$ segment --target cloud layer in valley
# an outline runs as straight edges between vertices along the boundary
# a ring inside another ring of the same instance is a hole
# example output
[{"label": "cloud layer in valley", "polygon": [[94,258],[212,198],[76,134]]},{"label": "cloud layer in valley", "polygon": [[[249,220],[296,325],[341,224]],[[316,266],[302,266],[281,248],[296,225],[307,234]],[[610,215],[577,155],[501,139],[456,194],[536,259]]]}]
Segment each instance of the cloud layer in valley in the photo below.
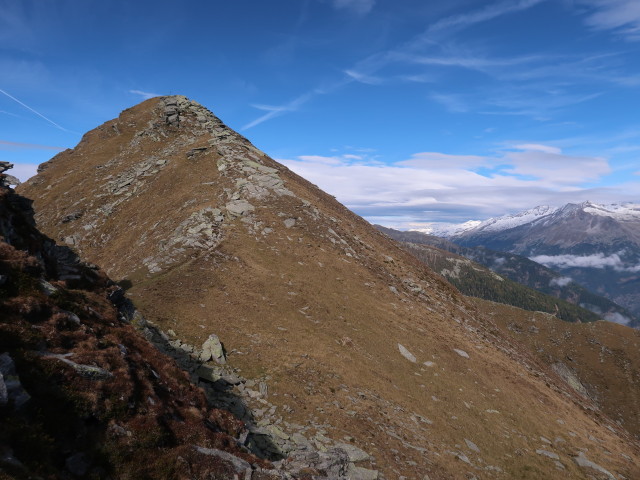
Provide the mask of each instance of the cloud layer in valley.
[{"label": "cloud layer in valley", "polygon": [[601,269],[610,268],[622,272],[640,272],[640,265],[629,265],[625,263],[619,254],[606,255],[601,252],[596,254],[582,256],[565,254],[561,255],[542,255],[531,257],[532,261],[551,267],[566,268],[578,267],[579,268],[594,268]]}]

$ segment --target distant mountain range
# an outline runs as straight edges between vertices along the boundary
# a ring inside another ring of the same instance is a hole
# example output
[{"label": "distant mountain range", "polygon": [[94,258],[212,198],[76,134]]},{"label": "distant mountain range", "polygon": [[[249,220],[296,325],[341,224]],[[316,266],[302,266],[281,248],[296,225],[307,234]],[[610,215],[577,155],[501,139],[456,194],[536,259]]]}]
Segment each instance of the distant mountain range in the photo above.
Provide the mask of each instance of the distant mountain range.
[{"label": "distant mountain range", "polygon": [[577,283],[553,270],[520,255],[494,251],[481,247],[463,247],[443,238],[412,231],[404,232],[379,226],[375,227],[392,238],[401,242],[412,253],[434,270],[444,276],[464,294],[522,308],[531,311],[539,310],[551,313],[566,321],[593,321],[602,318],[636,327],[640,326],[640,320],[626,309],[604,297],[593,293]]},{"label": "distant mountain range", "polygon": [[[443,237],[461,246],[474,247],[480,246],[493,250],[518,254],[551,268],[563,275],[566,282],[572,280],[626,308],[635,316],[640,316],[640,204],[620,204],[602,205],[586,202],[578,204],[568,204],[559,208],[541,206],[516,214],[481,221],[430,229],[431,234]],[[625,317],[617,317],[618,321],[624,323]]]}]

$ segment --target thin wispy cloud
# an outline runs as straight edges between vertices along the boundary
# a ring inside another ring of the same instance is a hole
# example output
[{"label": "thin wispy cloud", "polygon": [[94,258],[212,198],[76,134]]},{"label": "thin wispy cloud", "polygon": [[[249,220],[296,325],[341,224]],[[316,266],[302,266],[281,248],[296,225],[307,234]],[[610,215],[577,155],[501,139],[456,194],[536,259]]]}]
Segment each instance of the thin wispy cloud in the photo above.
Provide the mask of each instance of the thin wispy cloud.
[{"label": "thin wispy cloud", "polygon": [[563,276],[561,277],[553,277],[549,283],[549,286],[553,287],[554,286],[564,287],[574,281],[571,277]]},{"label": "thin wispy cloud", "polygon": [[631,319],[617,312],[609,312],[604,315],[604,318],[608,321],[616,323],[623,325],[628,325],[631,321]]},{"label": "thin wispy cloud", "polygon": [[20,116],[14,113],[2,110],[0,110],[0,114],[8,115],[13,117],[20,118]]},{"label": "thin wispy cloud", "polygon": [[561,154],[561,149],[557,147],[547,145],[537,144],[519,144],[514,146],[515,149],[525,151],[538,151],[550,154]]},{"label": "thin wispy cloud", "polygon": [[261,110],[269,112],[273,112],[286,110],[287,106],[276,106],[260,104],[251,104],[252,107]]},{"label": "thin wispy cloud", "polygon": [[373,8],[377,0],[333,0],[332,4],[336,9],[341,10],[346,10],[356,14],[357,15],[365,15],[369,13]]},{"label": "thin wispy cloud", "polygon": [[493,4],[472,12],[451,16],[443,19],[435,23],[428,28],[426,34],[430,35],[438,32],[456,30],[464,28],[491,20],[508,14],[526,10],[547,0],[523,0],[517,1],[510,0]]},{"label": "thin wispy cloud", "polygon": [[[397,61],[399,56],[406,55],[417,46],[423,44],[429,35],[436,31],[440,32],[454,28],[458,30],[469,26],[488,21],[501,16],[530,8],[546,0],[521,0],[516,2],[510,2],[498,3],[471,13],[448,17],[437,22],[420,34],[399,48],[372,55],[358,62],[351,68],[345,70],[346,79],[341,80],[328,89],[317,88],[299,96],[286,104],[273,108],[264,115],[246,124],[241,130],[246,130],[289,112],[293,112],[319,94],[329,93],[354,81],[372,84],[381,83],[381,80],[372,75],[391,63]],[[334,0],[334,8],[357,8],[368,11],[372,8],[375,2],[371,0]]]},{"label": "thin wispy cloud", "polygon": [[485,92],[476,103],[480,105],[477,113],[489,115],[507,115],[528,116],[541,121],[546,121],[557,111],[568,107],[591,101],[601,96],[602,92],[580,95],[571,94],[564,91],[550,92],[543,89],[537,89],[533,87],[507,87],[495,92]]},{"label": "thin wispy cloud", "polygon": [[436,83],[436,76],[430,73],[422,73],[419,74],[402,75],[398,77],[401,81],[420,83]]},{"label": "thin wispy cloud", "polygon": [[315,90],[302,95],[283,105],[279,106],[270,106],[259,104],[258,105],[254,104],[252,106],[260,110],[267,111],[267,113],[248,123],[241,128],[242,131],[247,130],[267,121],[289,112],[294,112],[314,97],[320,93]]},{"label": "thin wispy cloud", "polygon": [[611,30],[621,35],[629,40],[635,41],[640,40],[640,3],[636,0],[583,0],[578,3],[591,7],[591,11],[587,16],[585,20],[587,25],[597,30]]},{"label": "thin wispy cloud", "polygon": [[466,103],[462,99],[460,95],[448,94],[433,93],[428,97],[432,100],[444,106],[446,110],[452,113],[462,113],[467,112],[469,108]]},{"label": "thin wispy cloud", "polygon": [[470,169],[497,163],[496,159],[488,157],[472,155],[454,155],[437,152],[421,152],[413,155],[409,160],[405,160],[397,163],[397,165],[424,169],[428,170],[433,169],[443,170],[444,169]]},{"label": "thin wispy cloud", "polygon": [[48,150],[61,151],[65,148],[54,146],[50,146],[38,144],[25,143],[9,141],[4,140],[0,140],[0,150],[23,150],[21,149],[30,150],[36,149],[39,150]]},{"label": "thin wispy cloud", "polygon": [[383,79],[362,73],[355,70],[345,70],[344,73],[349,77],[356,81],[364,84],[373,85],[381,85],[384,81]]},{"label": "thin wispy cloud", "polygon": [[346,85],[355,81],[352,77],[346,76],[332,84],[316,88],[304,94],[297,97],[291,101],[285,104],[277,106],[258,104],[252,104],[251,106],[260,110],[267,111],[267,113],[243,126],[241,129],[242,131],[247,130],[267,121],[282,115],[286,113],[295,112],[304,105],[317,96],[329,94],[341,88]]},{"label": "thin wispy cloud", "polygon": [[52,125],[61,130],[68,133],[76,133],[69,130],[63,127],[31,107],[27,105],[5,91],[0,88],[0,92],[23,107],[40,117]]},{"label": "thin wispy cloud", "polygon": [[144,100],[156,97],[161,96],[160,94],[138,90],[129,90],[128,92],[132,94],[138,95],[143,97]]},{"label": "thin wispy cloud", "polygon": [[508,152],[503,159],[511,166],[503,170],[509,174],[535,178],[552,185],[577,185],[596,180],[605,175],[610,173],[611,169],[607,160],[600,157],[586,157],[563,155],[559,149],[549,149],[544,151],[539,149],[533,150],[527,150],[519,152]]},{"label": "thin wispy cloud", "polygon": [[483,72],[498,68],[511,68],[518,65],[530,64],[541,61],[549,61],[549,56],[532,55],[516,57],[494,58],[484,56],[476,53],[463,56],[458,55],[449,48],[445,54],[440,56],[432,55],[423,55],[406,52],[393,52],[389,57],[396,61],[421,65],[451,67],[458,67],[481,71]]}]

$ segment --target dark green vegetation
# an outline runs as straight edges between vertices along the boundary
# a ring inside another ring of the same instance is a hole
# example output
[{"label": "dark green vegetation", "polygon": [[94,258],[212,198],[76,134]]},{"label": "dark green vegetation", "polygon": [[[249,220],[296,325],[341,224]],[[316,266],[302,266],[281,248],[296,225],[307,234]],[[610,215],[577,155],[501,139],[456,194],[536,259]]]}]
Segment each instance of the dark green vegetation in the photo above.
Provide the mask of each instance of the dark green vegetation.
[{"label": "dark green vegetation", "polygon": [[563,320],[571,322],[588,322],[600,319],[597,314],[561,299],[556,298],[524,286],[509,279],[501,277],[487,268],[465,258],[430,246],[404,242],[403,246],[415,256],[444,277],[464,294],[471,296],[506,304],[532,311],[541,311],[553,314]]},{"label": "dark green vegetation", "polygon": [[[630,326],[639,326],[640,322],[627,310],[604,297],[593,293],[578,284],[550,269],[519,255],[494,251],[480,247],[463,247],[441,238],[413,231],[404,232],[377,226],[380,231],[401,242],[415,255],[440,274],[444,276],[464,294],[514,306],[532,311],[538,310],[554,314],[565,321],[592,321],[617,314],[630,319]],[[453,273],[455,264],[460,271],[459,275]],[[463,257],[475,263],[465,265]]]},{"label": "dark green vegetation", "polygon": [[621,211],[619,205],[599,205],[585,202],[578,204],[568,204],[550,213],[513,227],[472,229],[449,238],[456,244],[473,249],[482,247],[497,251],[524,256],[543,263],[567,278],[571,278],[578,284],[626,309],[631,315],[599,304],[595,304],[586,299],[580,299],[579,303],[589,304],[598,312],[611,319],[640,328],[640,278],[637,273],[640,262],[640,213],[635,205],[629,205]]}]

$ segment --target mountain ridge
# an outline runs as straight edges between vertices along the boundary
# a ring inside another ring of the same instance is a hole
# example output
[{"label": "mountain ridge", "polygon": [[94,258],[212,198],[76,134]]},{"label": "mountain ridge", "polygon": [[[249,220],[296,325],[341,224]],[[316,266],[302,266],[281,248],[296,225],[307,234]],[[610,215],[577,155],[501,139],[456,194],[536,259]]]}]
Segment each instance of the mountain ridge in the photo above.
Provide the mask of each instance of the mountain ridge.
[{"label": "mountain ridge", "polygon": [[[605,416],[597,417],[598,401],[581,395],[562,377],[519,343],[500,334],[491,320],[449,284],[327,194],[220,127],[196,103],[177,96],[150,99],[86,134],[78,148],[56,156],[36,177],[19,188],[33,197],[38,224],[48,233],[72,246],[84,257],[101,265],[124,285],[139,310],[179,345],[201,345],[213,331],[227,350],[227,362],[244,377],[266,386],[255,394],[256,411],[262,410],[261,427],[275,429],[295,442],[298,432],[319,445],[341,439],[369,453],[378,478],[458,478],[472,475],[480,478],[551,477],[583,478],[590,468],[583,457],[605,470],[634,477],[640,446],[623,427]],[[550,446],[539,438],[563,439]]]},{"label": "mountain ridge", "polygon": [[588,201],[578,203],[569,203],[559,207],[544,205],[537,206],[527,210],[513,214],[508,214],[497,217],[492,217],[486,220],[472,220],[459,224],[451,224],[441,227],[435,224],[423,229],[417,229],[416,231],[446,238],[475,234],[482,232],[496,232],[513,228],[542,220],[554,214],[569,215],[579,210],[605,217],[609,217],[624,221],[637,221],[640,217],[640,204],[630,202],[607,204],[598,204]]},{"label": "mountain ridge", "polygon": [[603,296],[627,309],[636,317],[640,316],[640,296],[638,292],[640,265],[640,205],[635,203],[621,203],[602,205],[587,201],[580,203],[570,203],[560,207],[539,207],[514,215],[508,215],[487,220],[462,231],[459,226],[449,226],[436,232],[451,241],[464,247],[484,247],[492,250],[518,254],[544,265],[573,280],[599,295]]}]

